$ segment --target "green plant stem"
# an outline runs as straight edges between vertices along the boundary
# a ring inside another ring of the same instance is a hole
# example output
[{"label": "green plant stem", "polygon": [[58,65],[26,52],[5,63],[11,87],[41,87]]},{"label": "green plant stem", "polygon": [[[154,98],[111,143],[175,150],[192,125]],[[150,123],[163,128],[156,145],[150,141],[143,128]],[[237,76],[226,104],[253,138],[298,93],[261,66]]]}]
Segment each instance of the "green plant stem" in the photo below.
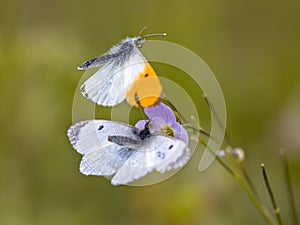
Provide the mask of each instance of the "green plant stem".
[{"label": "green plant stem", "polygon": [[289,208],[291,219],[292,219],[292,223],[293,225],[297,225],[299,224],[297,216],[296,209],[295,205],[293,192],[292,187],[290,176],[287,159],[285,154],[283,150],[280,151],[280,152],[282,164],[284,168],[284,176],[285,174],[287,192],[288,197],[289,201],[288,200],[289,204],[290,210]]},{"label": "green plant stem", "polygon": [[234,172],[221,160],[219,156],[216,156],[217,161],[229,172],[232,176],[235,176]]},{"label": "green plant stem", "polygon": [[282,222],[280,211],[280,207],[279,209],[275,200],[275,197],[274,197],[272,189],[270,184],[268,178],[264,164],[261,164],[261,167],[264,180],[265,184],[267,188],[268,193],[271,200],[274,212],[275,215],[279,225],[280,225],[284,224]]},{"label": "green plant stem", "polygon": [[192,126],[188,125],[184,125],[184,127],[191,129],[193,131],[199,132],[199,133],[204,135],[208,137],[209,138],[210,138],[217,143],[221,143],[220,142],[210,135],[208,132],[201,128],[196,128]]},{"label": "green plant stem", "polygon": [[[221,165],[222,166],[223,166],[225,170],[226,170],[233,176],[234,176],[234,172],[222,161],[224,160],[221,160],[221,159],[217,154],[216,159]],[[207,142],[206,144],[203,140],[199,139],[199,142],[204,146],[213,154],[215,154],[212,149],[208,146],[207,147]]]},{"label": "green plant stem", "polygon": [[206,103],[208,107],[211,111],[213,115],[216,119],[218,123],[220,128],[223,129],[224,129],[225,133],[225,140],[226,140],[228,144],[232,146],[232,144],[231,139],[230,139],[227,131],[225,125],[221,122],[220,118],[217,113],[215,109],[208,98],[207,94],[205,93],[203,93],[202,96]]},{"label": "green plant stem", "polygon": [[226,153],[227,158],[228,158],[231,163],[235,177],[250,199],[256,207],[260,213],[265,219],[268,223],[270,225],[277,225],[277,224],[267,210],[261,203],[256,196],[252,190],[252,189],[242,174],[241,174],[239,166],[234,158],[231,154]]},{"label": "green plant stem", "polygon": [[[237,162],[231,154],[225,151],[227,157],[230,161],[232,165],[233,169],[232,169],[225,164],[217,155],[216,157],[217,161],[232,175],[235,177],[248,196],[262,216],[263,216],[268,223],[270,225],[278,225],[274,220],[267,210],[262,204],[259,199],[256,191],[249,177],[247,172],[244,168],[242,162]],[[232,143],[230,139],[224,126],[219,119],[219,118],[213,107],[211,105],[206,95],[204,93],[203,97],[206,101],[207,104],[213,112],[213,114],[217,119],[220,127],[225,129],[225,137],[230,145]],[[188,128],[203,134],[211,138],[212,138],[207,132],[201,129],[197,129],[192,126],[188,126]],[[207,145],[203,140],[199,139],[202,144],[206,147],[207,147]],[[209,150],[213,152],[210,148]]]},{"label": "green plant stem", "polygon": [[239,165],[244,177],[245,177],[245,178],[249,185],[255,195],[258,200],[259,198],[259,196],[249,176],[247,171],[246,170],[244,166],[244,163],[242,162],[240,162]]}]

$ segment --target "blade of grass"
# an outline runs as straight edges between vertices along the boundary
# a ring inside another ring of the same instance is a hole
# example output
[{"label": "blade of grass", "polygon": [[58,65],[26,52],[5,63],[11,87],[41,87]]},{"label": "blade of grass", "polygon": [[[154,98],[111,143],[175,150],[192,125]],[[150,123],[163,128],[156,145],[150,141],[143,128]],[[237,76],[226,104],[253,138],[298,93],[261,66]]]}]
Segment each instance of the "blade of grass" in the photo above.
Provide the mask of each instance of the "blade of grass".
[{"label": "blade of grass", "polygon": [[294,200],[294,196],[293,192],[292,187],[289,170],[287,158],[283,150],[280,150],[281,160],[284,171],[284,175],[286,182],[286,186],[289,203],[289,212],[292,220],[292,224],[295,225],[299,225],[298,219],[297,216],[295,204]]},{"label": "blade of grass", "polygon": [[[234,176],[234,172],[228,167],[229,166],[225,164],[221,158],[220,158],[217,154],[216,159],[221,165],[222,166],[233,176]],[[207,142],[206,144],[203,140],[199,139],[199,141],[205,148],[206,146],[208,150],[213,154],[215,154],[213,150],[208,146],[207,147]]]},{"label": "blade of grass", "polygon": [[220,128],[225,130],[225,138],[228,143],[228,144],[232,146],[232,143],[230,138],[229,137],[228,132],[225,126],[221,121],[220,118],[217,113],[215,109],[211,103],[210,102],[206,93],[203,93],[202,96],[204,99],[207,105],[216,119],[219,124]]},{"label": "blade of grass", "polygon": [[277,224],[269,213],[267,209],[265,208],[257,197],[254,193],[252,189],[247,181],[244,177],[240,170],[240,168],[238,164],[234,158],[230,153],[227,153],[226,155],[229,161],[230,161],[233,168],[232,169],[234,173],[234,175],[237,180],[246,193],[257,209],[260,213],[270,225],[277,225]]},{"label": "blade of grass", "polygon": [[275,215],[279,225],[283,225],[281,217],[280,210],[277,205],[275,199],[271,186],[269,182],[266,170],[264,164],[261,164],[261,167],[264,181],[267,188],[268,193],[271,200],[274,212]]}]

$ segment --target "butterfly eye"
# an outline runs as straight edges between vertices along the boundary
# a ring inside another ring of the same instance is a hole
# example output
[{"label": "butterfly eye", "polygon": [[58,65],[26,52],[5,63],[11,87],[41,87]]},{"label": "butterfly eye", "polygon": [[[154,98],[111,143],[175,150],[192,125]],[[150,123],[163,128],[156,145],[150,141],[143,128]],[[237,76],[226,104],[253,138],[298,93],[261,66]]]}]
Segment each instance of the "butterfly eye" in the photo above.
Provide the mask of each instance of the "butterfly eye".
[{"label": "butterfly eye", "polygon": [[168,149],[169,149],[169,150],[173,148],[173,145],[170,145]]},{"label": "butterfly eye", "polygon": [[102,125],[100,126],[99,126],[98,130],[101,130],[105,127]]}]

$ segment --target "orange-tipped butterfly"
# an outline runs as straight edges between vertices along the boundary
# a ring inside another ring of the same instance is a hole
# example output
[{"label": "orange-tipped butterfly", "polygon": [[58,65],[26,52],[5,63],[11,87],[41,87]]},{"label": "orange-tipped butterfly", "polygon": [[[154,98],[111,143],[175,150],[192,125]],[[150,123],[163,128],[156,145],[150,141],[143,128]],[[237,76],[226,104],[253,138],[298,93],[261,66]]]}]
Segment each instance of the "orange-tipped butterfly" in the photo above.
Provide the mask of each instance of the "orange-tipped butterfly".
[{"label": "orange-tipped butterfly", "polygon": [[137,37],[128,37],[110,49],[109,52],[103,55],[87,61],[78,67],[79,70],[84,70],[96,67],[100,67],[81,87],[81,92],[85,97],[102,106],[113,106],[119,104],[126,98],[127,102],[132,105],[137,107],[139,104],[143,107],[148,107],[158,103],[162,94],[162,86],[154,70],[139,50],[138,48],[142,48],[145,38],[151,36],[165,36],[165,33],[157,34],[152,34],[141,36],[140,34],[146,27],[143,28]]}]

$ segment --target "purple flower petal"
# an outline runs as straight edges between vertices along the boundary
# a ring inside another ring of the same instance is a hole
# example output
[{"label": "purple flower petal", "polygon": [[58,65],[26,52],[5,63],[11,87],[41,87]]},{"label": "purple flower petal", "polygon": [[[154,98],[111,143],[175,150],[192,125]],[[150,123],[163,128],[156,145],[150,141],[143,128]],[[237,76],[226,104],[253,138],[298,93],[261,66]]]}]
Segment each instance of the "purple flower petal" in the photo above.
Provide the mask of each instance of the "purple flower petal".
[{"label": "purple flower petal", "polygon": [[163,119],[165,124],[172,124],[176,122],[176,118],[173,112],[169,107],[162,103],[159,104],[159,105],[146,108],[144,110],[147,116],[151,119],[157,117],[159,117]]},{"label": "purple flower petal", "polygon": [[[176,123],[176,118],[173,112],[169,107],[162,103],[159,104],[159,105],[146,108],[144,110],[147,116],[149,117],[150,121],[150,132],[153,134],[157,132],[161,132],[165,134],[167,134],[166,127],[169,127],[174,133],[175,138],[180,140],[188,144],[188,134],[186,130],[177,122]],[[140,130],[144,129],[146,124],[149,120],[141,120],[136,123],[135,127],[139,128]]]},{"label": "purple flower petal", "polygon": [[[164,119],[158,118],[160,117],[155,117],[150,120],[150,132],[152,133],[156,133],[154,132],[160,131],[160,130],[165,124],[163,120]],[[135,124],[135,127],[139,128],[138,129],[142,130],[144,129],[146,124],[149,120],[141,120],[139,121]]]},{"label": "purple flower petal", "polygon": [[154,133],[160,131],[161,129],[165,124],[164,120],[162,118],[158,117],[153,117],[155,118],[151,118],[150,127],[151,125],[151,133]]},{"label": "purple flower petal", "polygon": [[145,124],[149,121],[147,120],[142,120],[138,121],[135,125],[135,127],[141,130],[143,130],[145,126]]},{"label": "purple flower petal", "polygon": [[187,145],[188,143],[188,136],[187,132],[180,124],[176,122],[176,123],[171,124],[171,127],[175,134],[175,138],[179,139],[186,143]]}]

